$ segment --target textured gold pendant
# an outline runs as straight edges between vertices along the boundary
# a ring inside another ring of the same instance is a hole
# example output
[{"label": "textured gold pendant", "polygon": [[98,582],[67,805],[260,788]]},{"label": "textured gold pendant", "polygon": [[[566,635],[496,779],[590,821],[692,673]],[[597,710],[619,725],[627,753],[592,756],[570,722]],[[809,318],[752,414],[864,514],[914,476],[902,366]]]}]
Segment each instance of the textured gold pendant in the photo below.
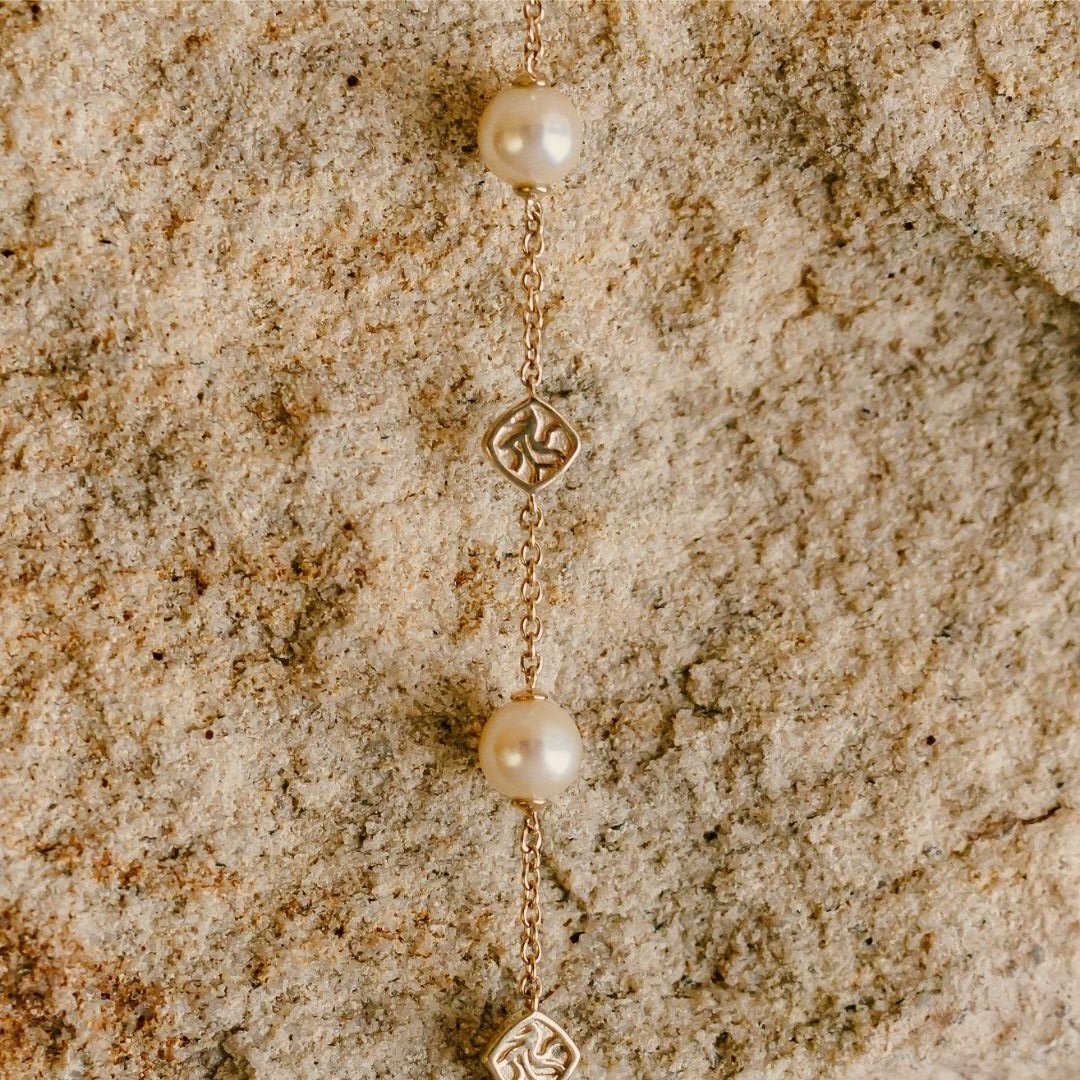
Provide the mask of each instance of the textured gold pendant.
[{"label": "textured gold pendant", "polygon": [[550,404],[534,394],[530,394],[501,414],[488,430],[483,441],[485,452],[499,471],[519,487],[531,494],[541,490],[560,476],[574,459],[580,448],[580,440],[573,426]]},{"label": "textured gold pendant", "polygon": [[568,1080],[580,1062],[580,1053],[568,1034],[553,1019],[536,1009],[509,1027],[490,1046],[483,1059],[494,1080]]}]

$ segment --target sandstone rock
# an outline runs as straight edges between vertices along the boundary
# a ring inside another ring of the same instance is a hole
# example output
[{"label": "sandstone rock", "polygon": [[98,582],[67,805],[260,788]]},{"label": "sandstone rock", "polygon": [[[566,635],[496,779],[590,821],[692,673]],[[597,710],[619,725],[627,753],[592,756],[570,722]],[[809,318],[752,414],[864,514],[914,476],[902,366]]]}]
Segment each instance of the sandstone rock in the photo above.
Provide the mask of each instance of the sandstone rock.
[{"label": "sandstone rock", "polygon": [[[577,718],[588,748],[583,781],[550,812],[544,874],[546,1007],[581,1045],[583,1077],[790,1080],[1075,1080],[1080,1053],[1077,1010],[1077,344],[1077,13],[1074,5],[551,3],[546,24],[552,71],[585,116],[585,165],[549,200],[545,392],[583,433],[581,456],[546,505],[544,682]],[[480,724],[516,684],[516,496],[481,455],[483,429],[515,397],[518,200],[477,163],[474,126],[487,99],[515,73],[521,33],[516,3],[62,4],[41,0],[0,11],[0,371],[3,910],[0,1076],[15,1078],[478,1078],[482,1047],[517,1006],[515,813],[487,790],[474,760]]]}]

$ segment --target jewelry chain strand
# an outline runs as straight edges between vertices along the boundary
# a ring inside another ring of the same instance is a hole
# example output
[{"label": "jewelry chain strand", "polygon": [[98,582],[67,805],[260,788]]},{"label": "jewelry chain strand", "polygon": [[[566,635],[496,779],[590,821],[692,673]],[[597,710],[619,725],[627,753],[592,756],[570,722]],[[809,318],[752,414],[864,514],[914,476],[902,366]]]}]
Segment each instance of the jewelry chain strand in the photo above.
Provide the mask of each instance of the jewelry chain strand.
[{"label": "jewelry chain strand", "polygon": [[539,196],[532,192],[524,194],[525,210],[525,230],[522,242],[522,251],[526,261],[520,279],[525,295],[523,310],[523,332],[524,360],[520,370],[521,381],[530,393],[534,393],[543,376],[540,354],[544,321],[541,300],[545,282],[539,259],[544,250],[544,225],[542,204]]},{"label": "jewelry chain strand", "polygon": [[[535,393],[543,374],[540,353],[544,320],[541,301],[545,278],[538,261],[544,250],[543,207],[538,194],[526,193],[525,198],[525,228],[522,245],[525,264],[520,277],[525,296],[523,308],[523,335],[524,359],[520,372],[521,381],[530,394]],[[543,625],[536,608],[544,592],[536,574],[543,557],[537,533],[543,522],[543,514],[535,494],[530,494],[520,513],[520,522],[527,536],[520,550],[520,560],[525,572],[520,591],[526,607],[520,626],[525,645],[520,664],[527,688],[534,691],[542,666],[542,659],[536,647],[543,634]],[[526,3],[526,19],[529,15],[530,5]]]},{"label": "jewelry chain strand", "polygon": [[523,14],[526,21],[526,34],[523,51],[525,71],[532,77],[536,78],[539,74],[537,70],[543,58],[544,48],[541,36],[541,23],[544,17],[542,0],[525,0],[523,7]]},{"label": "jewelry chain strand", "polygon": [[539,901],[540,861],[542,842],[540,811],[536,805],[525,807],[520,847],[522,896],[521,920],[522,926],[521,954],[525,969],[521,982],[521,990],[531,1011],[536,1011],[539,1007],[543,987],[538,972],[538,965],[542,955],[539,933],[542,917]]},{"label": "jewelry chain strand", "polygon": [[543,635],[543,624],[537,612],[537,606],[543,594],[543,589],[536,572],[542,561],[543,555],[537,536],[538,531],[544,520],[544,515],[535,495],[530,493],[520,513],[520,522],[527,535],[520,549],[520,560],[525,573],[519,591],[525,606],[525,611],[520,624],[521,633],[525,646],[521,655],[520,666],[528,690],[534,691],[543,662],[536,646]]},{"label": "jewelry chain strand", "polygon": [[[544,373],[540,357],[544,325],[542,298],[545,282],[539,261],[544,251],[544,218],[540,192],[524,190],[524,232],[521,249],[525,260],[520,279],[524,292],[522,342],[525,355],[519,372],[521,380],[529,394],[535,394]],[[521,840],[521,956],[524,968],[520,986],[531,1012],[539,1009],[543,988],[538,969],[541,958],[540,928],[542,920],[539,895],[542,836],[539,805],[524,804]],[[543,661],[537,647],[544,627],[536,609],[544,593],[537,572],[544,556],[537,536],[545,517],[535,494],[529,494],[518,518],[526,537],[520,549],[520,560],[524,573],[519,593],[526,608],[520,626],[524,645],[520,665],[527,689],[534,692]],[[530,77],[537,78],[544,51],[539,27],[544,15],[542,0],[526,0],[522,8],[527,27],[524,45],[524,67]]]}]

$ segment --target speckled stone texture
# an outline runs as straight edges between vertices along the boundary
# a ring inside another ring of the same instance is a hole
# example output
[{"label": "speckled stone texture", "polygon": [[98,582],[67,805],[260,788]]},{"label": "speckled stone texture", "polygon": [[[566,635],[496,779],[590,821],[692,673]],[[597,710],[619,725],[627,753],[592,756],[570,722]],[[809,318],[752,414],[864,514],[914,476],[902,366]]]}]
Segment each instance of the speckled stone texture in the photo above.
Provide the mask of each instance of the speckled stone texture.
[{"label": "speckled stone texture", "polygon": [[[548,813],[544,872],[546,1009],[580,1041],[583,1080],[1076,1080],[1080,1075],[1080,831],[1077,814],[1080,253],[1078,6],[1067,3],[551,3],[545,24],[552,72],[585,114],[585,165],[548,200],[546,392],[584,433],[583,455],[545,503],[545,684],[579,719],[588,750],[584,779]],[[522,30],[517,3],[36,3],[0,9],[0,515],[2,718],[0,722],[0,1078],[479,1080],[483,1045],[517,1008],[515,812],[486,789],[474,758],[482,719],[517,686],[516,495],[481,456],[483,428],[515,396],[520,202],[478,164],[474,126],[487,99],[517,71]]]}]

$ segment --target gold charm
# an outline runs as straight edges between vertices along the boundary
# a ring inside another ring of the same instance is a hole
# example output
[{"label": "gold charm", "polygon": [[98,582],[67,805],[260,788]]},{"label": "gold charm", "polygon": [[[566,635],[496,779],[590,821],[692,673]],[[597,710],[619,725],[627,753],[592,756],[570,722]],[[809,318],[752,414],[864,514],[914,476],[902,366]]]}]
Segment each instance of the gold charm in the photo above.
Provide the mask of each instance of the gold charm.
[{"label": "gold charm", "polygon": [[484,1061],[494,1080],[568,1080],[580,1062],[580,1053],[568,1034],[553,1020],[537,1009],[516,1022],[498,1037],[485,1054]]},{"label": "gold charm", "polygon": [[483,443],[485,451],[492,462],[508,479],[530,494],[537,492],[555,480],[572,463],[580,448],[580,440],[573,426],[551,405],[531,392],[499,416],[486,433]]}]

